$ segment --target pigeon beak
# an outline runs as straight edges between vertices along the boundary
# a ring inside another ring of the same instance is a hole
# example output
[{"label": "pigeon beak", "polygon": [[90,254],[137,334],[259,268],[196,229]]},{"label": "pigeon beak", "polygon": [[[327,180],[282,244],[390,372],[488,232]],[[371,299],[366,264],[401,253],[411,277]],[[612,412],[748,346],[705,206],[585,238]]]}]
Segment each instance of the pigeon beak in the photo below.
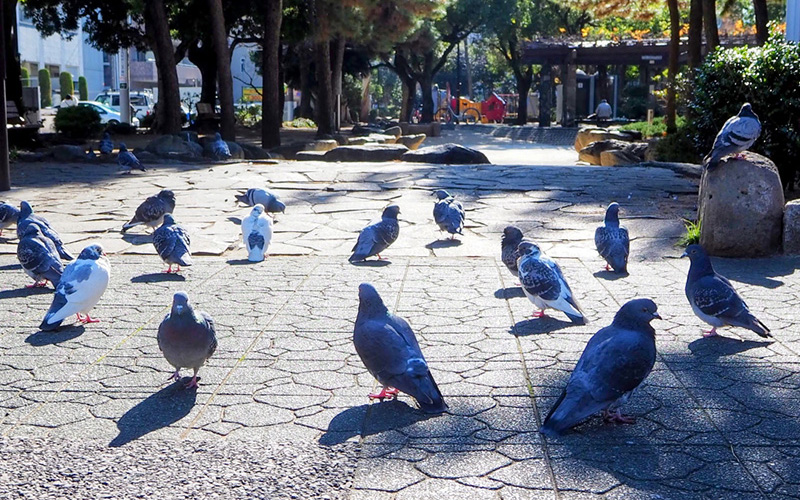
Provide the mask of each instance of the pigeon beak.
[{"label": "pigeon beak", "polygon": [[183,310],[184,306],[182,305],[176,305],[175,308],[175,312],[179,314],[181,314]]},{"label": "pigeon beak", "polygon": [[657,312],[653,312],[653,318],[656,319],[662,320],[662,318]]},{"label": "pigeon beak", "polygon": [[680,258],[688,257],[688,254],[685,250],[680,256]]}]

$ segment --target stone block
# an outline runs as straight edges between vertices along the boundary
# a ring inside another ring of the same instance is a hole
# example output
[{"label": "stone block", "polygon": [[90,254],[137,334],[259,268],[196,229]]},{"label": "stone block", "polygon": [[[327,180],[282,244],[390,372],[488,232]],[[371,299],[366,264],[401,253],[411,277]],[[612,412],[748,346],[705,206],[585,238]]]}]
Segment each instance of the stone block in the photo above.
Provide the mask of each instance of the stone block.
[{"label": "stone block", "polygon": [[480,151],[453,143],[436,146],[432,146],[419,149],[415,151],[410,151],[402,156],[403,161],[440,164],[489,164],[490,162],[486,156]]},{"label": "stone block", "polygon": [[417,150],[426,138],[426,134],[417,134],[413,135],[404,135],[397,138],[397,144],[403,144],[411,150]]},{"label": "stone block", "polygon": [[785,206],[783,220],[783,253],[793,255],[800,254],[800,200],[790,200]]},{"label": "stone block", "polygon": [[304,149],[304,151],[328,151],[335,148],[339,145],[337,141],[333,139],[325,139],[321,140],[316,140],[308,143]]},{"label": "stone block", "polygon": [[343,161],[358,162],[381,162],[399,160],[408,150],[406,146],[395,144],[366,144],[361,146],[350,145],[337,147],[325,153],[324,160],[331,162]]}]

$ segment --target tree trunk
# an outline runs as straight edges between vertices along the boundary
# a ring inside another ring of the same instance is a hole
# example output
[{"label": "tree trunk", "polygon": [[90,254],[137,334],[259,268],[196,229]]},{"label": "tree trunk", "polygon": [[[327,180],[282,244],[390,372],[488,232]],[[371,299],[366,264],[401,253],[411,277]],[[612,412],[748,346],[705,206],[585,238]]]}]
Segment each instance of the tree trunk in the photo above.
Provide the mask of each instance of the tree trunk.
[{"label": "tree trunk", "polygon": [[213,47],[210,40],[202,40],[200,44],[196,43],[190,44],[187,54],[190,61],[197,66],[201,73],[201,89],[200,102],[207,103],[216,104],[216,87],[217,67]]},{"label": "tree trunk", "polygon": [[338,118],[336,125],[338,131],[338,126],[344,118],[343,111],[345,103],[342,97],[343,79],[343,64],[346,41],[344,38],[340,37],[333,42],[332,67],[332,98],[334,109],[336,106],[338,95],[340,106],[335,111]]},{"label": "tree trunk", "polygon": [[[602,64],[597,66],[597,73],[596,96],[595,101],[598,102],[603,99],[610,101],[609,93],[608,88],[608,69],[607,65]],[[589,110],[593,112],[595,110]]]},{"label": "tree trunk", "polygon": [[515,73],[517,90],[519,98],[518,103],[518,115],[515,123],[518,125],[524,125],[527,123],[528,113],[528,95],[532,84],[533,78],[532,67],[529,65],[524,72],[520,71]]},{"label": "tree trunk", "polygon": [[577,78],[577,66],[574,64],[578,53],[573,49],[570,53],[567,59],[567,63],[564,67],[565,73],[563,90],[564,94],[562,125],[566,127],[574,127],[576,118]]},{"label": "tree trunk", "polygon": [[716,9],[716,0],[703,0],[703,16],[706,36],[707,52],[709,53],[713,51],[720,43],[717,24]]},{"label": "tree trunk", "polygon": [[370,92],[369,90],[371,78],[371,73],[367,73],[362,79],[362,85],[361,104],[359,118],[360,122],[368,122],[369,118],[370,104]]},{"label": "tree trunk", "polygon": [[545,63],[542,67],[540,90],[539,91],[539,127],[549,127],[551,122],[551,114],[552,74],[552,67],[549,63]]},{"label": "tree trunk", "polygon": [[153,50],[158,73],[159,102],[156,108],[156,116],[154,126],[155,132],[163,134],[174,134],[181,131],[181,119],[180,96],[174,50],[170,33],[164,0],[145,0],[144,12],[146,33],[150,41],[150,45]]},{"label": "tree trunk", "polygon": [[702,40],[703,18],[703,0],[691,0],[689,18],[688,45],[688,63],[690,68],[694,70],[700,66],[702,59]]},{"label": "tree trunk", "polygon": [[469,46],[468,39],[464,39],[464,55],[466,72],[467,82],[467,91],[468,97],[471,101],[473,98],[473,89],[472,72],[471,63],[469,55]]},{"label": "tree trunk", "polygon": [[756,22],[756,38],[758,45],[764,45],[767,41],[769,36],[768,29],[768,17],[767,0],[753,0]]},{"label": "tree trunk", "polygon": [[212,42],[216,56],[218,89],[221,109],[221,135],[226,140],[235,141],[236,137],[235,128],[234,100],[229,48],[227,38],[227,32],[222,4],[222,0],[208,0],[209,16],[211,22]]},{"label": "tree trunk", "polygon": [[430,51],[424,55],[423,71],[419,76],[418,81],[421,87],[422,97],[422,103],[421,122],[426,123],[432,122],[434,118],[433,101],[432,93],[433,79],[435,75],[433,61],[434,53]]},{"label": "tree trunk", "polygon": [[311,89],[311,60],[308,48],[304,43],[298,46],[300,65],[300,90],[301,94],[298,113],[296,117],[309,118],[314,119],[311,103],[312,96]]},{"label": "tree trunk", "polygon": [[262,148],[269,148],[280,146],[280,129],[282,121],[282,114],[283,108],[281,104],[282,88],[280,65],[280,32],[282,21],[282,0],[271,0],[264,3],[264,29],[262,41],[262,77],[263,81],[262,102]]},{"label": "tree trunk", "polygon": [[666,123],[667,133],[675,133],[677,129],[676,124],[676,80],[679,67],[678,63],[680,44],[680,16],[678,0],[667,0],[669,11],[671,36],[670,41],[669,52],[667,97],[666,114]]},{"label": "tree trunk", "polygon": [[22,110],[22,93],[21,70],[19,57],[16,10],[17,0],[7,0],[3,2],[4,34],[6,73],[6,95],[5,99],[16,103],[18,110]]},{"label": "tree trunk", "polygon": [[316,120],[318,128],[317,135],[333,134],[332,95],[332,81],[330,67],[331,60],[330,55],[330,43],[326,41],[315,43],[315,61],[317,85],[316,116]]}]

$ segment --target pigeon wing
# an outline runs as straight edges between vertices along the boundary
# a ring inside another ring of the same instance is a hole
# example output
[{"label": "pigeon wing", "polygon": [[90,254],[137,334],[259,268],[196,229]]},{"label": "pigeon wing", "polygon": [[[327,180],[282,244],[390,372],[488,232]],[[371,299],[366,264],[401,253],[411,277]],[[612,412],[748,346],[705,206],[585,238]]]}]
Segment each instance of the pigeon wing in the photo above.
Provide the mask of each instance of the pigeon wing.
[{"label": "pigeon wing", "polygon": [[522,257],[518,263],[518,269],[520,282],[523,287],[530,295],[537,296],[546,300],[557,300],[561,292],[561,283],[554,269],[538,259]]}]

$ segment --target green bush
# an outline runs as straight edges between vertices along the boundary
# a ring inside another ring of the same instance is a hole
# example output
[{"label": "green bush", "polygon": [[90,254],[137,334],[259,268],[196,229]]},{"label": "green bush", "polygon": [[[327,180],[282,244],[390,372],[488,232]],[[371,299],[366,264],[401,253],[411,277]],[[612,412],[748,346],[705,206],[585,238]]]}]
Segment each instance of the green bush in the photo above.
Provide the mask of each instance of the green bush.
[{"label": "green bush", "polygon": [[[627,124],[620,127],[623,130],[629,130],[641,132],[644,138],[660,137],[666,135],[666,125],[664,117],[655,117],[652,124],[650,124],[646,121],[635,122]],[[676,125],[678,129],[685,127],[686,123],[686,119],[679,115],[676,119]]]},{"label": "green bush", "polygon": [[62,100],[68,95],[74,95],[74,84],[71,73],[67,72],[62,72],[59,77],[60,87],[60,96]]},{"label": "green bush", "polygon": [[697,152],[694,146],[693,136],[686,126],[677,129],[676,133],[670,134],[659,139],[653,146],[653,156],[656,161],[691,163],[696,164],[701,163],[703,155]]},{"label": "green bush", "polygon": [[706,153],[710,150],[717,132],[729,117],[738,113],[743,102],[750,102],[762,125],[761,136],[751,149],[768,157],[776,163],[784,186],[796,181],[800,169],[796,161],[800,154],[800,80],[800,46],[784,41],[782,35],[774,33],[763,47],[741,47],[715,50],[699,68],[688,104],[695,145],[701,152]]},{"label": "green bush", "polygon": [[104,129],[99,113],[95,109],[85,106],[73,106],[59,109],[54,119],[54,123],[56,131],[63,134],[68,137],[76,139],[85,139],[93,136]]},{"label": "green bush", "polygon": [[52,106],[52,97],[51,78],[49,70],[45,69],[40,69],[38,73],[38,77],[40,89],[41,105],[44,108]]},{"label": "green bush", "polygon": [[89,100],[88,93],[88,84],[86,79],[84,76],[80,76],[78,81],[79,95],[79,100],[84,101]]},{"label": "green bush", "polygon": [[622,96],[620,104],[620,112],[622,116],[632,119],[641,119],[647,116],[649,92],[649,88],[636,82],[630,82],[623,87],[622,92]]},{"label": "green bush", "polygon": [[30,85],[30,75],[29,70],[25,67],[21,67],[20,75],[22,84],[25,87]]}]

